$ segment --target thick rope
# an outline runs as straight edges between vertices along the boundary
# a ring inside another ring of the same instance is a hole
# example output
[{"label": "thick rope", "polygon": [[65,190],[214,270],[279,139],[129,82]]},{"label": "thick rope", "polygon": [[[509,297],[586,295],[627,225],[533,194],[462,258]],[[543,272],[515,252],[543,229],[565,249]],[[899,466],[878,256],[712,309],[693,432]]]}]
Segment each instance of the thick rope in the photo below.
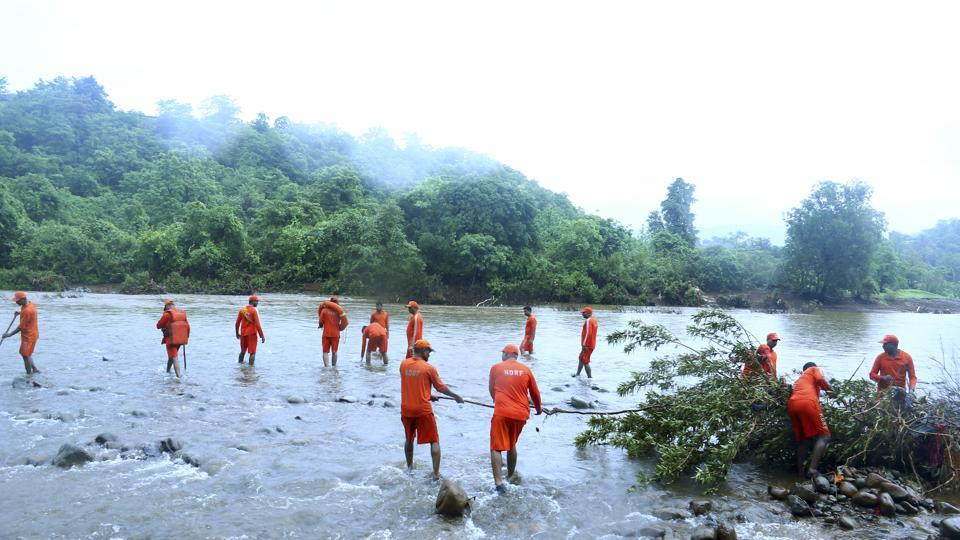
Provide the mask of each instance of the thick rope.
[{"label": "thick rope", "polygon": [[[550,409],[542,409],[543,413],[549,416],[556,414],[568,414],[591,415],[615,415],[648,411],[648,408],[639,408],[614,411],[593,411],[571,410],[554,407]],[[495,407],[489,404],[464,398],[462,402],[470,404],[492,409]],[[433,396],[434,398],[453,401],[457,401],[454,398],[446,396]]]}]

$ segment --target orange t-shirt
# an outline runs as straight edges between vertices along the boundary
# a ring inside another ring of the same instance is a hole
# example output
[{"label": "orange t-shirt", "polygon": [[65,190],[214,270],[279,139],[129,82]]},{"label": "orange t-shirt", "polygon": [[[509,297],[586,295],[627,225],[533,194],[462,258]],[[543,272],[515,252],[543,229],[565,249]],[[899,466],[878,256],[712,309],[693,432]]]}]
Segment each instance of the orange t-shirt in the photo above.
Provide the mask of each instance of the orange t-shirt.
[{"label": "orange t-shirt", "polygon": [[370,323],[376,323],[383,327],[389,335],[389,316],[388,312],[384,310],[380,312],[375,311],[371,314],[370,319]]},{"label": "orange t-shirt", "polygon": [[412,347],[417,340],[423,339],[423,319],[422,314],[418,311],[409,318],[406,334],[407,335],[408,347]]},{"label": "orange t-shirt", "polygon": [[[156,325],[157,329],[167,329],[172,321],[172,310],[165,310]],[[167,343],[170,341],[170,337],[165,334],[162,338],[161,343]]]},{"label": "orange t-shirt", "polygon": [[581,334],[581,345],[593,349],[596,347],[596,343],[598,327],[598,323],[595,317],[592,316],[587,319],[584,322]]},{"label": "orange t-shirt", "polygon": [[530,315],[527,319],[525,326],[525,339],[528,339],[535,334],[536,327],[537,325],[537,321],[534,315]]},{"label": "orange t-shirt", "polygon": [[249,305],[240,309],[238,313],[235,325],[235,330],[240,336],[245,336],[257,334],[263,339],[264,335],[260,322],[258,312],[255,307]]},{"label": "orange t-shirt", "polygon": [[447,390],[447,386],[442,382],[435,367],[422,359],[415,357],[409,357],[400,363],[401,391],[401,415],[407,417],[418,417],[432,414],[433,410],[430,402],[431,386],[442,392]]},{"label": "orange t-shirt", "polygon": [[793,386],[793,391],[789,400],[790,402],[797,401],[814,401],[819,407],[819,392],[821,389],[827,391],[832,389],[819,368],[814,366],[809,368],[802,373]]},{"label": "orange t-shirt", "polygon": [[19,327],[22,341],[34,341],[38,339],[39,334],[36,307],[34,303],[29,302],[21,308],[20,317]]},{"label": "orange t-shirt", "polygon": [[494,415],[522,421],[526,421],[529,417],[528,393],[538,413],[541,412],[541,399],[537,384],[532,371],[525,365],[514,359],[509,359],[493,365],[489,372],[489,391],[494,401]]},{"label": "orange t-shirt", "polygon": [[330,308],[322,307],[320,310],[320,321],[323,329],[322,333],[323,337],[340,337],[340,314]]},{"label": "orange t-shirt", "polygon": [[897,356],[891,358],[885,351],[877,356],[870,372],[870,378],[875,381],[880,382],[880,377],[886,375],[893,377],[892,385],[906,388],[906,375],[909,374],[910,380],[910,389],[916,388],[917,381],[913,359],[906,351],[899,350]]},{"label": "orange t-shirt", "polygon": [[[769,374],[776,379],[777,373],[777,367],[776,369],[777,357],[776,352],[770,351],[766,356],[769,361],[769,364],[760,364],[763,371]],[[744,377],[748,377],[754,373],[752,361],[744,362],[743,372],[742,373]],[[755,352],[755,356],[759,356],[759,353]]]}]

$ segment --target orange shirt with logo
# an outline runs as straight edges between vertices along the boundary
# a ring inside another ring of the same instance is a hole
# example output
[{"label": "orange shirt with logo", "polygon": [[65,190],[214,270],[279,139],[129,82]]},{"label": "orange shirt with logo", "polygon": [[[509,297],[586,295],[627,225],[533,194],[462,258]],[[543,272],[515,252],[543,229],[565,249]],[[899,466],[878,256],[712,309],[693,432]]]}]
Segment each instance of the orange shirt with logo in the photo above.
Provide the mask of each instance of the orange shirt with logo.
[{"label": "orange shirt with logo", "polygon": [[489,371],[489,391],[494,400],[494,415],[517,420],[525,421],[530,417],[529,409],[528,394],[538,413],[541,412],[541,398],[535,378],[531,370],[514,358],[494,364]]},{"label": "orange shirt with logo", "polygon": [[260,322],[258,312],[254,306],[245,306],[239,310],[235,324],[235,330],[240,336],[245,336],[257,334],[263,339],[264,335]]},{"label": "orange shirt with logo", "polygon": [[441,392],[447,391],[447,387],[441,380],[435,367],[421,358],[409,357],[400,363],[401,391],[401,416],[408,417],[416,417],[430,415],[433,411],[430,401],[432,387]]},{"label": "orange shirt with logo", "polygon": [[323,328],[322,335],[324,337],[331,337],[340,338],[340,322],[341,314],[330,308],[326,307],[321,307],[319,314],[320,322]]}]

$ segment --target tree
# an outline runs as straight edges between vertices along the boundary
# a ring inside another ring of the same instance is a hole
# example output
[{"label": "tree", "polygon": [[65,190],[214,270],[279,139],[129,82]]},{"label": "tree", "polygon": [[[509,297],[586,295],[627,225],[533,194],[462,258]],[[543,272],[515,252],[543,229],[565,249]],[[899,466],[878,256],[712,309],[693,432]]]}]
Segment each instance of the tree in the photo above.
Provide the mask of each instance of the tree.
[{"label": "tree", "polygon": [[691,211],[691,204],[696,201],[693,196],[695,189],[694,185],[686,182],[681,178],[677,178],[668,188],[667,197],[661,203],[661,212],[663,224],[665,229],[681,237],[691,245],[695,245],[697,240],[697,230],[693,227],[694,215]]},{"label": "tree", "polygon": [[834,298],[846,290],[857,296],[869,295],[871,285],[871,264],[886,226],[883,214],[870,206],[871,188],[865,183],[855,181],[848,184],[823,182],[815,186],[810,196],[789,212],[786,219],[787,229],[784,264],[787,283],[794,291],[822,300]]}]

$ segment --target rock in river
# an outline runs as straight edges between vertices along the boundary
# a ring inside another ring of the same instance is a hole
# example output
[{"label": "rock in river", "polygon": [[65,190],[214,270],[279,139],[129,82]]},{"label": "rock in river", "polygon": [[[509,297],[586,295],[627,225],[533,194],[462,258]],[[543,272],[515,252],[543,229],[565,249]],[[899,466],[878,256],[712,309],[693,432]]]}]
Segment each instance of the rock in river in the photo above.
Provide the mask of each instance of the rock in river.
[{"label": "rock in river", "polygon": [[951,504],[943,501],[936,501],[934,504],[937,513],[943,514],[945,515],[960,514],[960,510]]},{"label": "rock in river", "polygon": [[15,377],[12,381],[12,387],[16,389],[27,389],[38,388],[42,387],[42,385],[34,381],[28,379],[24,377]]},{"label": "rock in river", "polygon": [[62,445],[53,460],[54,465],[64,468],[69,468],[75,465],[80,465],[93,460],[93,456],[84,449],[72,444],[67,443]]},{"label": "rock in river", "polygon": [[876,488],[880,487],[883,483],[888,481],[886,479],[878,474],[874,473],[869,473],[865,481],[868,488]]},{"label": "rock in river", "polygon": [[710,512],[712,508],[712,504],[711,500],[701,499],[690,501],[689,506],[691,511],[697,516],[704,515]]},{"label": "rock in river", "polygon": [[852,530],[857,527],[857,522],[853,517],[846,515],[839,517],[838,523],[839,527],[845,530]]},{"label": "rock in river", "polygon": [[838,485],[838,489],[841,494],[847,497],[852,497],[856,494],[858,490],[851,482],[843,481]]},{"label": "rock in river", "polygon": [[339,402],[346,403],[356,403],[357,401],[358,400],[354,397],[349,395],[345,395],[338,397],[337,401]]},{"label": "rock in river", "polygon": [[859,491],[856,495],[851,498],[852,502],[858,506],[872,508],[877,506],[879,499],[876,495],[864,490],[865,491]]},{"label": "rock in river", "polygon": [[183,443],[178,439],[170,437],[171,438],[166,438],[158,442],[158,445],[161,451],[164,452],[173,454],[179,451],[183,448]]},{"label": "rock in river", "polygon": [[790,510],[793,515],[799,517],[811,515],[811,509],[807,503],[800,497],[796,495],[790,495],[787,499],[787,503]]},{"label": "rock in river", "polygon": [[808,503],[813,504],[818,500],[818,496],[811,483],[807,482],[808,483],[796,483],[790,491]]},{"label": "rock in river", "polygon": [[592,403],[582,398],[575,396],[570,398],[569,402],[571,406],[577,409],[584,409],[593,408]]},{"label": "rock in river", "polygon": [[777,500],[785,500],[789,494],[788,490],[782,487],[774,486],[768,486],[768,493],[771,498]]},{"label": "rock in river", "polygon": [[300,404],[305,403],[306,400],[301,396],[291,395],[293,396],[288,396],[286,399],[288,403],[295,404]]},{"label": "rock in river", "polygon": [[109,432],[105,432],[100,434],[96,436],[95,441],[98,444],[105,446],[109,443],[115,443],[119,440],[117,436]]},{"label": "rock in river", "polygon": [[939,525],[941,536],[948,540],[960,540],[960,517],[950,517],[952,518],[947,518],[941,521]]},{"label": "rock in river", "polygon": [[444,479],[438,494],[435,504],[436,511],[443,515],[453,517],[459,517],[469,511],[470,505],[469,499],[465,491],[455,481],[448,479]]},{"label": "rock in river", "polygon": [[737,540],[737,535],[735,527],[732,524],[725,522],[718,524],[715,530],[715,534],[714,538],[717,540]]},{"label": "rock in river", "polygon": [[894,515],[896,511],[896,507],[893,499],[889,493],[881,493],[879,497],[879,509],[881,514],[888,516]]},{"label": "rock in river", "polygon": [[826,477],[821,475],[817,475],[813,480],[815,490],[820,493],[829,494],[831,490],[831,483]]}]

